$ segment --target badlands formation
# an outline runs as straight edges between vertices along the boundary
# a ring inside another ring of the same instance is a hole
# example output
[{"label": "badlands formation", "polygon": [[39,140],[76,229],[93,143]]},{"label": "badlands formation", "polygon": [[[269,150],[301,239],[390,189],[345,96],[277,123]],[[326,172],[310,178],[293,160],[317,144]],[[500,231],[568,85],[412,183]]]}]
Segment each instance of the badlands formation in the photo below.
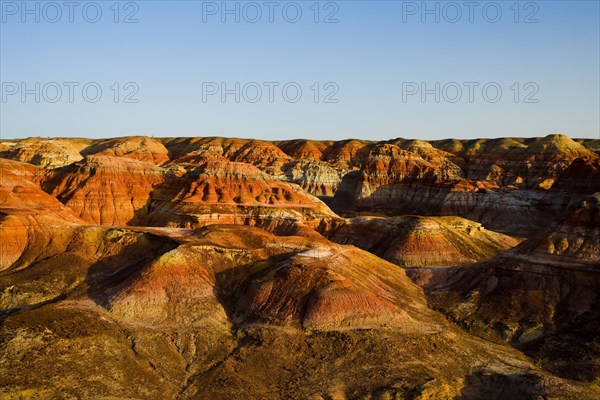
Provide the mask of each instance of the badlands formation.
[{"label": "badlands formation", "polygon": [[294,140],[277,142],[223,138],[167,138],[129,137],[110,139],[35,138],[0,141],[0,399],[365,399],[600,399],[600,150],[597,140],[574,140],[562,134],[545,137],[430,141],[396,139],[383,142]]}]

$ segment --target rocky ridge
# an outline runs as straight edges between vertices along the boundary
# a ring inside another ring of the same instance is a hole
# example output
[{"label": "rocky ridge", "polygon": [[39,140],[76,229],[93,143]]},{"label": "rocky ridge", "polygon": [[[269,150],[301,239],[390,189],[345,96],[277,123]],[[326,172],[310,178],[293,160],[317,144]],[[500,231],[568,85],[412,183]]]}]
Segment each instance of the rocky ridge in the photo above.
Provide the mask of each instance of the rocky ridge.
[{"label": "rocky ridge", "polygon": [[0,393],[7,398],[107,397],[128,398],[293,398],[336,399],[411,398],[416,399],[597,398],[600,352],[597,340],[600,249],[598,181],[599,159],[593,141],[573,140],[561,134],[544,137],[430,141],[395,139],[383,142],[297,140],[276,142],[223,138],[24,139],[0,141]]}]

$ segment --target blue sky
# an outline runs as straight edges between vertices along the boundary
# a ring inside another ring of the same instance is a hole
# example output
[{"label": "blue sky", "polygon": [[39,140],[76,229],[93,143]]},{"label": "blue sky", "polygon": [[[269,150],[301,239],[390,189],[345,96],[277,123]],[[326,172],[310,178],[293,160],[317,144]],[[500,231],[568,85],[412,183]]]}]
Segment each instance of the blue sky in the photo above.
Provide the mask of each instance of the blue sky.
[{"label": "blue sky", "polygon": [[[237,23],[234,14],[223,14],[223,2],[169,1],[105,2],[98,2],[102,15],[97,17],[95,5],[83,0],[72,11],[59,2],[27,2],[29,15],[19,2],[2,1],[0,72],[2,84],[0,131],[1,138],[37,136],[111,137],[128,135],[252,137],[271,140],[295,138],[338,139],[348,138],[383,139],[402,137],[427,139],[514,136],[543,136],[554,132],[582,138],[600,138],[600,13],[598,1],[524,1],[475,2],[472,15],[463,2],[426,2],[390,1],[353,1],[319,2],[315,8],[315,1],[273,2],[273,23],[264,2],[227,2],[227,8],[239,10]],[[239,103],[234,92],[221,98],[222,87],[234,91],[239,82]],[[124,23],[126,17],[139,22]],[[423,99],[421,89],[430,90]],[[73,91],[73,99],[69,99],[69,86]],[[23,97],[23,89],[31,91]]]}]

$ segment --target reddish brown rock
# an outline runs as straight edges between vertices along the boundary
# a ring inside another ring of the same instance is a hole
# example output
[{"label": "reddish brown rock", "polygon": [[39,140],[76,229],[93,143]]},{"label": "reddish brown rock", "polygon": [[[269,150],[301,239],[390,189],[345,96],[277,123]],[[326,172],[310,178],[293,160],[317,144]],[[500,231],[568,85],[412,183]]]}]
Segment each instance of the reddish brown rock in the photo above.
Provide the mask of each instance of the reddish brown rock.
[{"label": "reddish brown rock", "polygon": [[40,173],[39,169],[31,165],[18,162],[0,159],[0,271],[8,268],[18,260],[28,246],[43,246],[55,236],[60,236],[62,231],[67,231],[73,226],[85,223],[75,216],[69,208],[60,203],[57,199],[43,191],[34,181],[38,179]]},{"label": "reddish brown rock", "polygon": [[178,162],[181,156],[185,160],[187,155],[193,152],[207,152],[234,162],[240,162],[254,165],[271,174],[281,174],[281,167],[292,159],[274,144],[264,141],[228,138],[187,138],[185,139],[166,139],[163,141],[171,154],[174,161]]},{"label": "reddish brown rock", "polygon": [[168,174],[166,170],[152,164],[127,158],[92,155],[77,163],[56,170],[49,174],[42,184],[43,188],[72,210],[82,219],[90,223],[106,225],[125,225],[137,215],[146,214],[150,193],[155,186],[163,182]]},{"label": "reddish brown rock", "polygon": [[324,157],[324,153],[328,146],[326,143],[312,140],[293,140],[279,143],[278,146],[288,155],[293,159],[298,160],[307,160],[322,161]]},{"label": "reddish brown rock", "polygon": [[[62,166],[79,160],[82,155],[119,158],[122,165],[128,158],[160,166],[179,177],[208,162],[230,162],[253,166],[274,178],[274,182],[285,181],[297,184],[306,192],[325,200],[339,213],[354,211],[396,214],[455,215],[475,220],[490,229],[518,236],[529,236],[548,225],[572,199],[572,193],[588,194],[596,191],[598,155],[588,148],[593,141],[574,141],[563,135],[550,135],[543,138],[516,138],[431,141],[396,139],[385,142],[375,142],[358,140],[332,141],[298,140],[279,142],[209,137],[205,138],[164,138],[131,137],[96,140],[70,139],[32,139],[2,142],[0,150],[6,157],[52,167]],[[126,205],[125,197],[140,194],[140,199],[147,199],[145,192],[153,190],[157,182],[134,184],[132,189],[118,188],[118,208],[123,217],[113,218],[114,210],[103,217],[94,205],[74,205],[76,211],[90,221],[106,223],[123,223],[140,209],[139,217],[144,215],[143,205],[136,200],[128,199],[133,206]],[[45,180],[44,188],[65,202],[76,189],[60,187],[60,182]],[[96,202],[111,204],[110,195],[98,195]],[[96,182],[92,184],[101,190],[108,187]]]},{"label": "reddish brown rock", "polygon": [[[207,138],[164,139],[128,138],[88,141],[77,152],[87,157],[75,162],[65,156],[56,164],[48,163],[58,144],[33,139],[28,150],[11,151],[20,141],[0,144],[2,155],[31,162],[0,161],[0,236],[3,245],[10,244],[0,274],[0,398],[197,398],[226,399],[333,398],[596,398],[600,351],[594,338],[598,331],[598,198],[575,201],[595,188],[597,155],[560,135],[545,138],[434,142],[398,139],[379,143],[355,140],[339,142],[300,141],[272,143],[239,139]],[[515,240],[487,230],[490,224],[533,237],[509,251]],[[341,213],[365,213],[347,223],[314,196],[335,197]],[[408,268],[408,274],[427,289],[428,299],[402,268],[348,244],[360,246]],[[538,229],[563,210],[569,209],[548,232]],[[392,216],[408,212],[455,215],[451,217]],[[329,242],[316,231],[333,236],[345,245]],[[259,226],[284,237],[241,224]],[[453,324],[428,305],[443,311]],[[465,214],[478,223],[456,218]],[[466,267],[446,267],[455,262]]]},{"label": "reddish brown rock", "polygon": [[466,268],[453,268],[426,271],[410,270],[411,277],[429,291],[431,304],[444,312],[471,332],[480,335],[508,341],[525,350],[555,373],[568,378],[592,381],[600,376],[600,347],[597,342],[589,339],[590,335],[595,335],[600,318],[598,305],[600,289],[600,243],[599,218],[600,202],[597,194],[586,198],[575,204],[547,230],[527,240],[520,245],[488,261]]},{"label": "reddish brown rock", "polygon": [[369,141],[350,139],[352,140],[347,140],[336,142],[326,148],[323,153],[326,161],[336,167],[346,170],[358,168],[365,162],[374,143]]},{"label": "reddish brown rock", "polygon": [[326,219],[338,218],[323,202],[303,191],[300,187],[274,178],[252,165],[225,161],[209,161],[200,166],[190,170],[180,177],[174,176],[153,190],[150,201],[149,214],[131,222],[138,225],[171,226],[192,228],[213,224],[233,224],[256,225],[272,231],[283,233],[297,233],[303,224],[315,228]]},{"label": "reddish brown rock", "polygon": [[[539,139],[510,139],[433,142],[449,153],[438,150],[423,142],[398,139],[394,141],[412,152],[391,144],[378,144],[371,151],[368,159],[357,172],[351,172],[344,176],[332,203],[335,210],[382,211],[397,214],[410,213],[432,215],[457,215],[483,223],[488,228],[511,234],[528,236],[540,229],[546,228],[554,216],[558,215],[569,201],[570,194],[555,191],[563,184],[553,185],[556,179],[568,180],[568,169],[571,164],[578,169],[576,160],[585,159],[587,164],[594,165],[598,157],[578,143],[562,135],[552,135]],[[580,179],[583,191],[589,193],[593,188],[589,182],[594,173],[590,170]],[[452,150],[456,155],[448,155]]]},{"label": "reddish brown rock", "polygon": [[517,239],[485,229],[481,224],[466,219],[455,217],[432,217],[405,216],[401,217],[358,217],[351,219],[345,224],[336,229],[329,239],[339,243],[351,244],[377,255],[397,265],[409,267],[437,267],[470,264],[491,258],[500,252],[516,246],[519,242]]}]

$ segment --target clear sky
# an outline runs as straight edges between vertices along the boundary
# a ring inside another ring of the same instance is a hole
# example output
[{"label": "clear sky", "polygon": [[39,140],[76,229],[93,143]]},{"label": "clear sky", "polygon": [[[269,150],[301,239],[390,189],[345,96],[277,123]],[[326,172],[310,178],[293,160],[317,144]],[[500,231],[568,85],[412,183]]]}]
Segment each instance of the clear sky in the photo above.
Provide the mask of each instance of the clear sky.
[{"label": "clear sky", "polygon": [[581,138],[600,138],[600,10],[598,1],[529,1],[467,2],[346,1],[328,2],[233,2],[169,1],[105,2],[75,1],[71,7],[62,2],[26,2],[0,0],[2,6],[0,70],[2,85],[0,134],[2,138],[37,136],[109,137],[131,135],[177,136],[227,136],[278,139],[300,138],[339,139],[347,138],[382,139],[401,137],[429,139],[516,136],[543,136],[553,132]]}]

